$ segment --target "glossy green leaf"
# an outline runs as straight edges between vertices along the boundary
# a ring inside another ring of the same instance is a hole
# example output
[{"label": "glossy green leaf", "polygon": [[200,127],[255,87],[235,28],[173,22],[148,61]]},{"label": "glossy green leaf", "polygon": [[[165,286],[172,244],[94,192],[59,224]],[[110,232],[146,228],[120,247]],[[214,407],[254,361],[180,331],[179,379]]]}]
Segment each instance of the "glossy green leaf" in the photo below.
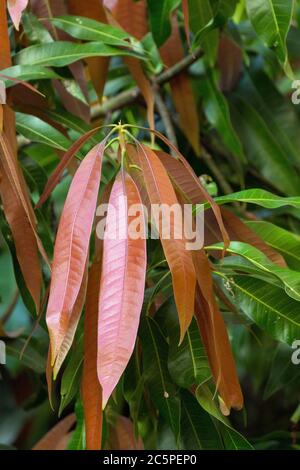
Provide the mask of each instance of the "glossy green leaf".
[{"label": "glossy green leaf", "polygon": [[197,388],[196,393],[196,397],[198,401],[204,410],[220,422],[219,428],[221,433],[227,450],[250,450],[254,448],[251,445],[238,431],[234,430],[229,421],[221,412],[219,408],[215,402],[213,394],[208,385],[209,384],[202,384]]},{"label": "glossy green leaf", "polygon": [[202,450],[212,450],[223,449],[223,445],[221,437],[213,420],[208,413],[204,412],[193,395],[188,391],[182,390],[181,394],[182,402],[182,412],[181,427],[183,431],[182,434],[182,441],[185,449]]},{"label": "glossy green leaf", "polygon": [[[59,78],[59,75],[54,71],[45,67],[37,65],[33,66],[34,65],[16,65],[0,71],[0,75],[4,75],[2,76],[15,78],[19,80],[26,81],[36,80],[49,79]],[[16,82],[8,79],[9,78],[2,78],[7,88],[16,84]]]},{"label": "glossy green leaf", "polygon": [[230,99],[232,105],[231,110],[232,119],[238,134],[245,147],[245,151],[249,164],[254,167],[263,178],[273,186],[277,187],[278,190],[288,195],[299,195],[299,190],[300,180],[289,160],[288,161],[272,131],[256,109],[251,103],[240,96],[236,95]]},{"label": "glossy green leaf", "polygon": [[280,61],[284,66],[286,72],[290,72],[290,68],[288,62],[286,43],[287,34],[291,23],[294,5],[294,0],[246,0],[247,11],[253,27],[260,38],[267,46],[274,48],[275,51]]},{"label": "glossy green leaf", "polygon": [[16,113],[16,125],[18,132],[28,139],[34,142],[39,142],[50,146],[60,150],[66,151],[70,145],[70,141],[60,132],[49,124],[45,122],[39,118],[35,116],[30,115],[21,113]]},{"label": "glossy green leaf", "polygon": [[214,30],[210,31],[213,25],[214,18],[214,14],[209,0],[188,0],[189,10],[191,13],[189,16],[189,20],[190,28],[194,36],[193,46],[202,45],[205,55],[205,59],[210,66],[213,66],[216,60],[218,45],[218,31]]},{"label": "glossy green leaf", "polygon": [[62,376],[61,383],[60,391],[61,399],[59,411],[59,415],[61,415],[62,411],[66,408],[76,395],[80,386],[80,382],[82,369],[83,359],[83,343],[81,338],[72,348],[71,352],[71,356]]},{"label": "glossy green leaf", "polygon": [[281,197],[263,189],[256,188],[254,189],[250,189],[227,195],[218,197],[214,199],[218,204],[222,204],[232,202],[241,202],[255,204],[270,209],[274,209],[289,205],[300,209],[300,197]]},{"label": "glossy green leaf", "polygon": [[102,23],[93,19],[77,16],[66,15],[63,16],[52,18],[51,21],[55,26],[69,34],[75,38],[90,41],[98,41],[104,43],[104,44],[128,47],[129,43],[125,40],[129,38],[128,33],[118,28]]},{"label": "glossy green leaf", "polygon": [[180,426],[180,402],[177,389],[172,381],[167,367],[168,351],[168,345],[158,326],[154,320],[149,317],[145,317],[140,328],[140,334],[142,342],[143,353],[144,375],[146,383],[149,387],[151,397],[157,407],[164,418],[169,424],[172,429],[176,439],[179,440]]},{"label": "glossy green leaf", "polygon": [[42,65],[60,67],[71,64],[81,59],[88,57],[126,56],[132,56],[140,59],[144,58],[141,55],[124,49],[118,49],[115,47],[107,45],[101,42],[91,42],[83,44],[78,44],[74,42],[62,41],[56,41],[54,43],[30,46],[22,50],[16,55],[15,60],[18,65],[30,64],[35,65]]},{"label": "glossy green leaf", "polygon": [[84,412],[82,403],[79,399],[76,403],[75,409],[76,419],[76,427],[72,434],[72,435],[68,444],[68,450],[85,450],[86,446],[84,416]]},{"label": "glossy green leaf", "polygon": [[269,222],[258,220],[260,221],[245,221],[246,225],[250,228],[270,246],[280,252],[284,257],[286,261],[290,268],[296,270],[300,271],[300,237],[297,235],[273,224]]},{"label": "glossy green leaf", "polygon": [[152,34],[157,46],[160,47],[167,39],[171,33],[171,27],[170,18],[172,10],[174,9],[179,2],[178,0],[147,0],[151,30]]},{"label": "glossy green leaf", "polygon": [[237,306],[239,306],[247,316],[251,319],[263,330],[268,334],[277,340],[291,344],[300,337],[300,303],[285,294],[284,290],[276,286],[249,276],[235,276],[228,279],[229,284],[234,294],[234,300]]},{"label": "glossy green leaf", "polygon": [[213,73],[209,73],[209,77],[201,82],[201,86],[200,90],[203,101],[205,115],[212,126],[217,129],[220,137],[229,152],[230,152],[242,162],[245,162],[245,157],[243,147],[232,125],[228,104],[225,98],[218,87],[215,75]]},{"label": "glossy green leaf", "polygon": [[277,392],[280,390],[287,390],[288,385],[292,386],[296,389],[298,389],[300,384],[300,370],[299,365],[293,363],[291,359],[292,355],[295,350],[289,347],[285,344],[279,343],[275,351],[272,359],[272,363],[269,374],[268,379],[264,391],[264,399],[267,400]]}]

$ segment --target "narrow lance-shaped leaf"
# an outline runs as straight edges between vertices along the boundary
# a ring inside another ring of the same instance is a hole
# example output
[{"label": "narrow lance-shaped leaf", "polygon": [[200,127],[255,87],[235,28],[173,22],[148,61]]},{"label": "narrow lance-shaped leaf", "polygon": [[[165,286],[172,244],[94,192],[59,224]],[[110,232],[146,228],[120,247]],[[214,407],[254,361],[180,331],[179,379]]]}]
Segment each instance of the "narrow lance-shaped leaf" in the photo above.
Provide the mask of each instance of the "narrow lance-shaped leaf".
[{"label": "narrow lance-shaped leaf", "polygon": [[136,238],[134,233],[130,231],[129,225],[134,221],[135,216],[132,212],[132,206],[138,204],[141,211],[142,211],[141,200],[136,186],[130,176],[123,174],[116,179],[111,192],[107,215],[103,251],[103,259],[99,303],[98,356],[98,377],[103,390],[103,408],[123,373],[133,351],[143,302],[145,282],[146,262],[146,253],[145,230],[143,226],[143,211],[140,215],[141,219],[141,234]]},{"label": "narrow lance-shaped leaf", "polygon": [[[149,198],[152,205],[158,204],[161,210],[161,221],[157,221],[159,226],[158,229],[162,245],[171,273],[175,300],[179,318],[181,334],[180,341],[182,341],[184,335],[192,320],[194,307],[194,292],[196,280],[195,276],[195,272],[192,261],[191,252],[186,250],[186,240],[183,233],[179,233],[179,227],[177,226],[176,217],[168,216],[166,209],[178,208],[179,204],[172,184],[164,167],[154,152],[147,146],[138,146],[136,150],[133,146],[128,145],[127,150],[133,160],[135,160],[142,170]],[[170,223],[170,238],[164,236],[163,227],[167,221]]]},{"label": "narrow lance-shaped leaf", "polygon": [[203,249],[197,252],[193,252],[194,263],[196,271],[198,286],[196,293],[195,310],[195,314],[205,348],[216,385],[222,400],[225,406],[221,408],[223,412],[227,414],[231,408],[241,409],[243,405],[243,396],[241,390],[225,324],[218,307],[213,290],[213,284],[209,262]]},{"label": "narrow lance-shaped leaf", "polygon": [[50,336],[52,357],[51,361],[53,365],[68,328],[71,314],[81,286],[88,254],[89,242],[96,206],[101,174],[101,166],[105,140],[92,149],[84,159],[76,172],[71,185],[60,220],[55,244],[52,274],[46,318]]}]

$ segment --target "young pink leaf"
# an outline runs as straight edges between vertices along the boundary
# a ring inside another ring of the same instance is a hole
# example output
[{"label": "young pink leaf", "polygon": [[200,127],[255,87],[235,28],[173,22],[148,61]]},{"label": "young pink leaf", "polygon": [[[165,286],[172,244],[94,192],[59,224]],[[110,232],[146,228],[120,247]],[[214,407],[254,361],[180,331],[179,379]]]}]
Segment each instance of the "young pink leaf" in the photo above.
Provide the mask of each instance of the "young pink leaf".
[{"label": "young pink leaf", "polygon": [[19,30],[19,26],[21,18],[23,12],[27,6],[28,2],[28,0],[7,0],[7,5],[10,16],[14,25],[17,30]]},{"label": "young pink leaf", "polygon": [[[98,376],[103,392],[103,409],[127,365],[134,348],[144,295],[146,262],[146,243],[144,234],[136,239],[130,235],[129,226],[134,218],[136,221],[136,214],[130,214],[129,210],[133,205],[138,204],[138,212],[141,207],[141,199],[137,188],[131,177],[127,176],[117,178],[112,188],[107,215],[104,241],[102,273],[100,288],[98,330],[98,357],[97,364]],[[142,221],[141,233],[145,234],[144,222]]]},{"label": "young pink leaf", "polygon": [[88,254],[89,242],[96,206],[101,174],[102,157],[105,145],[105,140],[92,149],[84,159],[77,170],[71,184],[59,224],[54,250],[54,255],[49,299],[46,318],[50,336],[52,357],[51,361],[53,365],[69,326],[70,317],[81,286]]}]

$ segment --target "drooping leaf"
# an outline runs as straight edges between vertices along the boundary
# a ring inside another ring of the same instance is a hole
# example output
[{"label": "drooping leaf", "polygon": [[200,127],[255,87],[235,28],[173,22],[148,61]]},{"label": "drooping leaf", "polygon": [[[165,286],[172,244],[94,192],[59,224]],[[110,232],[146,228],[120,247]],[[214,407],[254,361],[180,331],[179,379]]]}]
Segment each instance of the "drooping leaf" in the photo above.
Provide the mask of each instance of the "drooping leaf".
[{"label": "drooping leaf", "polygon": [[56,238],[49,298],[46,317],[51,341],[52,366],[60,349],[67,331],[74,306],[81,286],[88,254],[89,241],[96,207],[101,174],[101,166],[105,140],[92,149],[84,159],[75,174],[62,213]]},{"label": "drooping leaf", "polygon": [[169,217],[170,221],[170,238],[164,236],[163,230],[163,226],[167,220],[168,215],[165,211],[165,208],[178,207],[178,201],[173,187],[166,171],[156,154],[148,146],[139,146],[136,150],[133,146],[129,145],[126,150],[141,168],[143,173],[148,194],[151,204],[159,204],[161,208],[161,221],[155,221],[159,225],[158,229],[162,245],[171,273],[175,300],[179,318],[181,334],[180,341],[182,341],[185,333],[192,319],[194,304],[195,272],[192,261],[191,252],[186,250],[186,240],[184,236],[176,238],[175,233],[179,234],[174,217]]},{"label": "drooping leaf", "polygon": [[103,391],[103,409],[123,373],[133,351],[143,302],[145,282],[146,260],[145,229],[141,228],[142,233],[139,238],[134,237],[134,233],[130,231],[130,224],[136,216],[132,214],[132,205],[139,204],[142,211],[140,197],[136,186],[129,175],[121,175],[116,179],[111,192],[107,216],[103,248],[103,260],[99,301],[98,359],[97,367],[99,380]]},{"label": "drooping leaf", "polygon": [[143,353],[144,375],[146,383],[149,387],[151,394],[151,398],[159,410],[163,417],[170,426],[177,442],[180,434],[180,402],[175,384],[173,383],[167,368],[168,349],[168,345],[157,324],[154,320],[149,317],[144,318],[139,334],[141,338],[142,342]]},{"label": "drooping leaf", "polygon": [[232,125],[230,115],[229,108],[226,99],[218,88],[215,75],[211,72],[208,73],[208,78],[202,81],[201,86],[201,94],[204,106],[204,111],[208,120],[217,130],[221,139],[226,147],[235,157],[242,162],[246,162],[243,147]]},{"label": "drooping leaf", "polygon": [[19,30],[19,26],[21,18],[23,12],[27,6],[28,2],[28,0],[7,0],[7,5],[10,16],[14,25],[17,30]]},{"label": "drooping leaf", "polygon": [[73,432],[68,444],[68,450],[85,450],[86,446],[86,438],[83,406],[80,400],[79,399],[76,403],[75,409],[76,419],[76,427],[74,431]]},{"label": "drooping leaf", "polygon": [[[209,0],[188,0],[189,8],[190,11],[194,13],[190,15],[189,24],[194,36],[193,47],[201,44],[204,50],[205,54],[205,59],[210,66],[214,65],[216,60],[218,47],[218,32],[216,29],[211,31],[209,27],[214,21],[214,13],[212,9],[211,4]],[[205,30],[207,27],[208,31],[204,35],[202,38],[201,32]]]},{"label": "drooping leaf", "polygon": [[198,404],[194,396],[188,391],[183,390],[181,393],[182,399],[182,410],[181,427],[184,431],[182,434],[182,440],[185,449],[206,450],[217,450],[223,449],[223,444],[216,426],[210,416],[206,413],[203,410]]},{"label": "drooping leaf", "polygon": [[[195,104],[195,99],[189,77],[186,71],[183,71],[171,79],[170,83],[174,104],[179,116],[180,126],[196,153],[199,154],[199,121],[197,108]],[[169,67],[180,61],[184,57],[184,53],[177,21],[175,15],[172,16],[172,34],[159,50],[164,63]]]},{"label": "drooping leaf", "polygon": [[32,450],[55,450],[59,445],[61,441],[73,426],[76,420],[75,414],[72,413],[60,421],[43,437],[36,443]]},{"label": "drooping leaf", "polygon": [[219,421],[221,423],[220,428],[221,433],[225,443],[225,448],[228,450],[252,450],[253,448],[249,442],[237,431],[233,428],[227,418],[224,417],[217,406],[214,400],[213,394],[207,384],[201,384],[197,389],[195,394],[198,401],[204,410]]},{"label": "drooping leaf", "polygon": [[149,13],[151,30],[152,34],[158,48],[162,45],[171,34],[171,27],[170,18],[172,10],[175,8],[177,2],[173,0],[147,0],[148,9]]},{"label": "drooping leaf", "polygon": [[[22,81],[39,80],[53,78],[59,78],[59,75],[54,71],[45,67],[41,66],[24,65],[20,66],[16,65],[16,66],[9,67],[3,70],[1,70],[1,74],[7,76],[5,77],[10,77],[15,78]],[[11,81],[7,78],[4,78],[4,81],[7,87],[14,85],[16,82],[12,80]]]},{"label": "drooping leaf", "polygon": [[60,389],[61,401],[60,399],[59,415],[61,415],[62,411],[67,407],[77,394],[79,388],[82,369],[83,357],[83,342],[81,337],[77,341],[75,346],[72,351],[72,354],[68,363],[63,373],[61,383]]}]

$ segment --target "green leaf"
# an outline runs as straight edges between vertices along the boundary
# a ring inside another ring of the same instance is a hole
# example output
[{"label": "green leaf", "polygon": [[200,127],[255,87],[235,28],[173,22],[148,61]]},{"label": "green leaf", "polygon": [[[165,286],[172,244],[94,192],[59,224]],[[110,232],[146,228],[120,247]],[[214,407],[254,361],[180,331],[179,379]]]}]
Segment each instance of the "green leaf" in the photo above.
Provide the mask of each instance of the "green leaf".
[{"label": "green leaf", "polygon": [[76,417],[76,427],[72,435],[68,445],[68,450],[85,450],[86,448],[86,440],[85,431],[84,414],[83,405],[80,399],[76,403],[75,409]]},{"label": "green leaf", "polygon": [[292,206],[299,209],[300,207],[300,197],[283,197],[275,195],[268,191],[258,188],[246,190],[223,196],[217,197],[213,200],[219,204],[222,204],[232,202],[241,202],[255,204],[270,209],[274,209],[279,208],[285,206]]},{"label": "green leaf", "polygon": [[205,53],[204,56],[209,66],[214,66],[216,60],[218,48],[218,30],[211,30],[214,26],[214,15],[209,0],[188,0],[189,10],[191,13],[189,19],[190,28],[194,35],[193,47],[196,47],[201,44]]},{"label": "green leaf", "polygon": [[80,382],[84,355],[83,352],[83,342],[81,338],[72,349],[70,358],[68,363],[63,373],[60,390],[61,399],[59,411],[59,415],[61,415],[62,411],[66,408],[73,399],[78,391],[80,387]]},{"label": "green leaf", "polygon": [[298,176],[290,162],[288,161],[279,144],[276,137],[256,109],[249,101],[236,94],[230,100],[232,105],[231,114],[235,127],[240,138],[244,145],[245,151],[249,164],[255,166],[257,171],[272,185],[276,187],[285,194],[292,195],[298,195],[299,191],[300,181]]},{"label": "green leaf", "polygon": [[17,131],[25,137],[30,140],[35,142],[39,142],[64,151],[68,149],[70,145],[70,141],[60,132],[49,124],[45,122],[39,118],[35,116],[21,113],[16,113],[16,123]]},{"label": "green leaf", "polygon": [[198,401],[204,410],[220,422],[219,428],[220,430],[227,450],[252,450],[253,448],[251,445],[238,431],[234,430],[229,421],[220,411],[214,400],[213,394],[207,384],[202,384],[197,388],[196,393],[196,397]]},{"label": "green leaf", "polygon": [[208,413],[204,412],[202,408],[199,405],[195,397],[188,391],[182,390],[181,394],[182,400],[182,412],[181,427],[183,431],[182,434],[182,441],[185,449],[202,450],[223,449],[223,444],[219,433],[214,422]]},{"label": "green leaf", "polygon": [[15,60],[18,65],[30,64],[35,65],[43,65],[61,67],[71,64],[81,59],[88,57],[99,57],[104,56],[108,57],[113,56],[131,56],[143,59],[143,55],[131,51],[110,46],[100,42],[91,42],[83,44],[78,44],[73,42],[63,41],[55,41],[54,43],[30,46],[22,50],[15,56]]},{"label": "green leaf", "polygon": [[245,221],[246,225],[250,228],[270,246],[281,253],[284,257],[286,261],[290,268],[296,270],[300,271],[300,237],[297,235],[273,224],[269,222],[263,221]]},{"label": "green leaf", "polygon": [[228,282],[235,296],[236,303],[244,312],[247,316],[251,319],[265,332],[277,340],[287,343],[291,345],[295,339],[300,338],[300,303],[290,297],[286,296],[284,290],[266,282],[254,278],[250,276],[236,276],[228,278]]},{"label": "green leaf", "polygon": [[264,394],[264,400],[268,399],[281,389],[286,389],[289,384],[293,384],[295,387],[295,389],[299,389],[300,379],[300,370],[299,365],[294,364],[291,360],[292,355],[294,351],[293,349],[284,344],[280,343],[277,347],[274,354],[270,371],[268,379],[265,387]]},{"label": "green leaf", "polygon": [[19,338],[14,340],[6,340],[6,351],[7,355],[16,358],[20,363],[22,365],[31,369],[35,372],[39,374],[45,373],[46,365],[46,360],[40,351],[41,347],[40,343],[33,337],[26,347],[21,358],[20,355],[26,343],[26,340],[22,338]]},{"label": "green leaf", "polygon": [[177,389],[172,381],[167,367],[168,345],[157,324],[151,317],[145,317],[141,325],[140,334],[142,341],[143,354],[144,374],[145,381],[148,385],[150,390],[150,396],[164,418],[169,424],[172,429],[176,439],[178,442],[180,430],[180,401],[177,394]]},{"label": "green leaf", "polygon": [[283,65],[286,73],[290,74],[290,67],[288,61],[286,42],[287,35],[292,19],[294,4],[294,0],[246,0],[246,6],[249,17],[254,29],[259,37],[268,47],[273,47],[280,61]]},{"label": "green leaf", "polygon": [[97,21],[93,19],[77,16],[66,15],[64,16],[56,17],[49,20],[55,25],[55,26],[69,34],[73,37],[79,39],[91,41],[98,41],[105,44],[127,47],[130,45],[126,40],[130,37],[129,34],[119,28],[114,27]]},{"label": "green leaf", "polygon": [[180,1],[172,0],[147,0],[150,21],[151,31],[155,42],[158,48],[167,40],[171,33],[171,29],[170,16],[173,10],[177,5]]},{"label": "green leaf", "polygon": [[198,327],[194,318],[181,344],[179,346],[180,333],[177,310],[173,298],[163,304],[156,314],[156,320],[161,319],[165,322],[169,341],[168,367],[171,376],[174,382],[181,387],[186,388],[199,384],[211,377],[211,372],[209,367],[205,350],[202,344]]},{"label": "green leaf", "polygon": [[232,125],[228,104],[225,98],[219,89],[217,83],[216,78],[213,72],[209,72],[209,75],[207,79],[202,81],[200,90],[203,101],[205,115],[212,126],[217,129],[220,137],[229,152],[230,152],[242,162],[246,161],[242,144]]},{"label": "green leaf", "polygon": [[[15,78],[19,80],[26,81],[36,80],[49,79],[59,78],[59,75],[54,71],[45,67],[37,65],[16,65],[2,70],[1,69],[0,76],[2,79],[1,75],[6,75],[4,76]],[[3,78],[4,83],[8,87],[13,86],[17,82]]]}]

